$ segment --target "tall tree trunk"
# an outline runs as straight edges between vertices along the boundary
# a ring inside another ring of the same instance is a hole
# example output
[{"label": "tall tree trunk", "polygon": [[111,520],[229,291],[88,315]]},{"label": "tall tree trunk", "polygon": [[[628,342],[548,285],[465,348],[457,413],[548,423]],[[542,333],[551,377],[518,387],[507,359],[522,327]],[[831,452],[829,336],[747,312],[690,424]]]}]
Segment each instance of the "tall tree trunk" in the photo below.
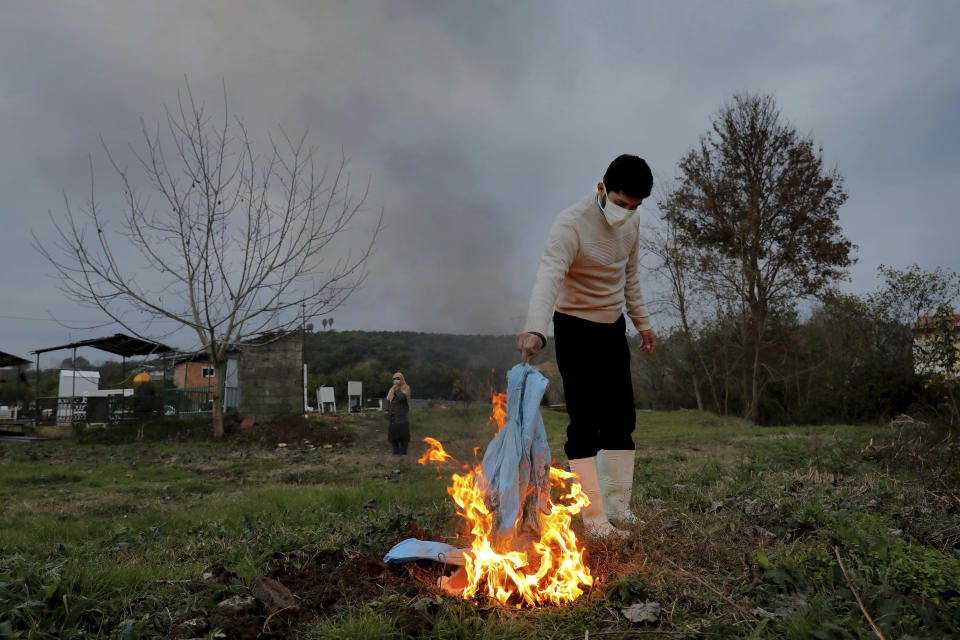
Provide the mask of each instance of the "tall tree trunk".
[{"label": "tall tree trunk", "polygon": [[215,439],[219,439],[223,438],[225,432],[224,428],[223,407],[224,379],[226,368],[225,363],[216,361],[213,363],[215,375],[210,399],[212,406],[212,411],[213,435]]},{"label": "tall tree trunk", "polygon": [[212,408],[213,432],[215,439],[221,439],[224,435],[224,429],[223,410],[221,394],[219,392],[218,385],[213,386],[215,390],[211,396]]},{"label": "tall tree trunk", "polygon": [[755,303],[751,307],[748,336],[751,352],[749,404],[746,417],[758,425],[762,420],[761,409],[761,396],[763,385],[761,381],[761,361],[760,357],[764,315],[760,305]]},{"label": "tall tree trunk", "polygon": [[730,410],[729,406],[730,386],[731,376],[725,373],[723,380],[724,380],[723,405],[723,415],[725,416],[729,415]]},{"label": "tall tree trunk", "polygon": [[743,332],[741,337],[740,352],[742,360],[738,363],[740,371],[740,375],[741,399],[740,397],[742,416],[749,419],[752,405],[752,400],[750,374],[750,369],[749,365],[751,353],[751,346],[749,333],[750,329],[747,322],[745,322]]},{"label": "tall tree trunk", "polygon": [[700,365],[704,372],[704,376],[711,394],[715,411],[725,414],[725,403],[721,402],[721,398],[718,392],[715,378],[715,374],[718,366],[715,361],[713,373],[708,368],[701,354],[700,359]]},{"label": "tall tree trunk", "polygon": [[750,402],[746,417],[753,422],[758,424],[761,420],[760,409],[760,385],[759,381],[760,363],[760,353],[759,344],[753,345],[753,360],[751,370]]},{"label": "tall tree trunk", "polygon": [[692,373],[691,375],[697,406],[698,411],[704,411],[704,408],[698,380],[696,373]]},{"label": "tall tree trunk", "polygon": [[690,367],[692,381],[698,410],[703,412],[704,408],[699,383],[696,371],[699,352],[696,346],[693,334],[687,319],[686,310],[685,297],[681,295],[679,299],[680,315],[684,337],[686,350],[686,359]]}]

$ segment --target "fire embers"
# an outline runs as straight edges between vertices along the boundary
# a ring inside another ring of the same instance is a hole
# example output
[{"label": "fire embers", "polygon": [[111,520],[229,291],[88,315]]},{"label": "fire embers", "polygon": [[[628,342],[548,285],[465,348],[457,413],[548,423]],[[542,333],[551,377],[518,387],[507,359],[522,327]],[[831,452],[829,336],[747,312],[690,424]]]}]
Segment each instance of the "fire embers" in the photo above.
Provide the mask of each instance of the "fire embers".
[{"label": "fire embers", "polygon": [[[441,578],[440,586],[447,592],[468,599],[481,592],[507,606],[519,607],[569,603],[578,598],[594,580],[583,561],[583,553],[571,528],[571,519],[589,502],[573,474],[554,467],[550,468],[551,493],[557,497],[548,501],[548,508],[539,514],[539,532],[531,531],[529,527],[519,528],[519,521],[514,528],[514,535],[508,538],[498,538],[493,535],[496,514],[489,508],[483,488],[485,484],[481,465],[466,468],[465,473],[451,475],[452,483],[447,490],[458,507],[457,514],[465,520],[470,537],[470,550],[465,552],[466,566],[448,578]],[[436,447],[449,461],[454,461],[435,440],[430,439],[431,451]],[[425,455],[421,462],[438,459]]]}]

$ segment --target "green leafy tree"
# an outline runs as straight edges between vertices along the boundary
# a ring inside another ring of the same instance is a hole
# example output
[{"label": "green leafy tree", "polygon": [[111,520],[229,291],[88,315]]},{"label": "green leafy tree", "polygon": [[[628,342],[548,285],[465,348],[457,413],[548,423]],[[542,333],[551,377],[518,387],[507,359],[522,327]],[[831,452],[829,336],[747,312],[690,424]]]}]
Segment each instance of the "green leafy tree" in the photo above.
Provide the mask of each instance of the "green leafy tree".
[{"label": "green leafy tree", "polygon": [[868,298],[878,312],[908,326],[916,324],[923,319],[932,317],[940,307],[954,307],[960,298],[960,274],[937,266],[933,271],[926,271],[915,263],[904,269],[898,269],[881,264],[877,269],[884,282],[882,288]]},{"label": "green leafy tree", "polygon": [[935,322],[936,316],[950,315],[960,299],[960,276],[955,272],[938,267],[931,271],[924,270],[915,263],[902,270],[880,264],[878,271],[884,281],[882,288],[868,298],[875,312],[914,331],[913,354],[915,370],[922,375],[928,375],[949,367],[949,350],[943,347],[951,342],[955,331],[945,321]]},{"label": "green leafy tree", "polygon": [[746,368],[744,415],[759,421],[764,388],[773,377],[763,354],[770,338],[771,319],[792,307],[797,299],[820,294],[845,274],[852,261],[853,244],[842,235],[837,212],[847,197],[838,170],[825,168],[820,147],[783,120],[772,96],[738,94],[717,113],[710,131],[680,160],[678,184],[663,205],[669,219],[684,235],[684,242],[696,248],[699,279],[717,297],[739,307]]},{"label": "green leafy tree", "polygon": [[937,383],[944,389],[943,399],[948,409],[951,423],[960,423],[960,340],[958,340],[958,329],[960,329],[960,320],[951,307],[940,304],[930,322],[930,334],[926,344],[926,350],[931,368],[929,376],[932,382]]},{"label": "green leafy tree", "polygon": [[824,297],[801,328],[796,357],[795,403],[791,408],[795,420],[802,423],[848,422],[866,422],[892,418],[896,414],[904,412],[915,397],[918,387],[911,360],[911,335],[907,328],[876,311],[864,298],[834,292]]}]

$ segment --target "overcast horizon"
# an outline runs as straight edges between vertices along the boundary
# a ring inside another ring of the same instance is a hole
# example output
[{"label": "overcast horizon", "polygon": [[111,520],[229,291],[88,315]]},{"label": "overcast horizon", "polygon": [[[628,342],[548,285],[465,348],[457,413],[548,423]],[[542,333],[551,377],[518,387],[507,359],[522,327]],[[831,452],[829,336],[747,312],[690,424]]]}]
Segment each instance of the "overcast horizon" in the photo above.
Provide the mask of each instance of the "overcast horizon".
[{"label": "overcast horizon", "polygon": [[[140,119],[156,124],[188,80],[193,92],[215,108],[225,85],[231,109],[258,138],[282,128],[296,134],[306,129],[322,160],[334,164],[344,149],[354,181],[371,180],[369,208],[384,211],[385,224],[363,288],[333,314],[336,330],[414,331],[508,335],[520,329],[545,235],[557,213],[592,190],[613,156],[631,152],[646,158],[660,183],[677,175],[677,162],[709,129],[712,117],[737,91],[774,95],[783,118],[822,146],[825,163],[842,173],[849,198],[839,211],[840,226],[859,250],[843,291],[862,295],[878,288],[877,265],[960,271],[954,191],[959,173],[960,42],[954,33],[960,14],[960,2],[607,2],[595,6],[580,2],[221,2],[9,2],[0,7],[0,114],[1,256],[6,277],[0,283],[0,350],[33,360],[32,350],[121,332],[121,328],[63,298],[48,264],[32,245],[31,232],[46,241],[53,230],[47,214],[63,215],[64,197],[81,204],[89,191],[91,156],[103,201],[115,194],[99,137],[113,150],[139,144]],[[41,366],[51,366],[70,354],[45,354]],[[100,362],[110,354],[83,351],[84,357]],[[194,348],[181,334],[173,346]],[[655,216],[655,205],[644,203],[644,216]]]}]

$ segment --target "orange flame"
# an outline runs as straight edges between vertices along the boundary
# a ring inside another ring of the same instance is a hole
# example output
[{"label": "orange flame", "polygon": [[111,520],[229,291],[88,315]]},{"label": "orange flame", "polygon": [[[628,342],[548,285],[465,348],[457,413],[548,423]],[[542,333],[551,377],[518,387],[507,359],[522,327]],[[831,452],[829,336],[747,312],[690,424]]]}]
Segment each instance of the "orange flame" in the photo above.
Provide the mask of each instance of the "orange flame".
[{"label": "orange flame", "polygon": [[507,393],[498,393],[491,387],[492,402],[493,408],[491,417],[488,420],[488,426],[494,423],[497,425],[497,433],[503,429],[507,415],[506,405],[507,406]]},{"label": "orange flame", "polygon": [[562,604],[572,602],[584,592],[580,585],[591,586],[593,579],[589,570],[583,563],[582,551],[570,526],[573,516],[590,502],[575,481],[567,487],[565,481],[576,476],[551,466],[550,473],[550,486],[562,488],[559,502],[550,501],[547,512],[540,514],[540,540],[531,543],[532,552],[513,550],[498,551],[492,534],[494,518],[484,499],[481,467],[477,465],[463,475],[452,475],[453,485],[447,490],[459,508],[458,514],[466,520],[472,536],[471,551],[465,554],[466,586],[461,593],[465,599],[481,592],[505,605],[509,604],[535,606],[549,603]]},{"label": "orange flame", "polygon": [[[594,583],[590,571],[584,564],[582,550],[570,525],[573,517],[590,503],[578,482],[568,482],[577,475],[554,467],[550,467],[550,486],[559,492],[556,503],[551,497],[546,512],[539,514],[540,540],[497,540],[493,534],[495,515],[488,506],[484,497],[482,468],[478,463],[461,475],[452,474],[452,485],[446,489],[458,507],[457,514],[465,519],[471,537],[471,550],[465,554],[466,585],[459,594],[467,599],[481,592],[503,604],[519,607],[570,603],[584,593],[582,587]],[[501,430],[505,421],[506,395],[493,392],[494,409],[490,422],[496,421]],[[443,447],[433,439],[441,453]],[[525,548],[500,549],[501,546]],[[498,410],[503,410],[502,418],[498,418]]]},{"label": "orange flame", "polygon": [[430,446],[428,448],[421,458],[418,459],[418,463],[425,466],[429,462],[435,462],[439,463],[447,461],[455,461],[455,459],[444,451],[441,443],[435,439],[430,437],[426,437],[422,440]]}]

